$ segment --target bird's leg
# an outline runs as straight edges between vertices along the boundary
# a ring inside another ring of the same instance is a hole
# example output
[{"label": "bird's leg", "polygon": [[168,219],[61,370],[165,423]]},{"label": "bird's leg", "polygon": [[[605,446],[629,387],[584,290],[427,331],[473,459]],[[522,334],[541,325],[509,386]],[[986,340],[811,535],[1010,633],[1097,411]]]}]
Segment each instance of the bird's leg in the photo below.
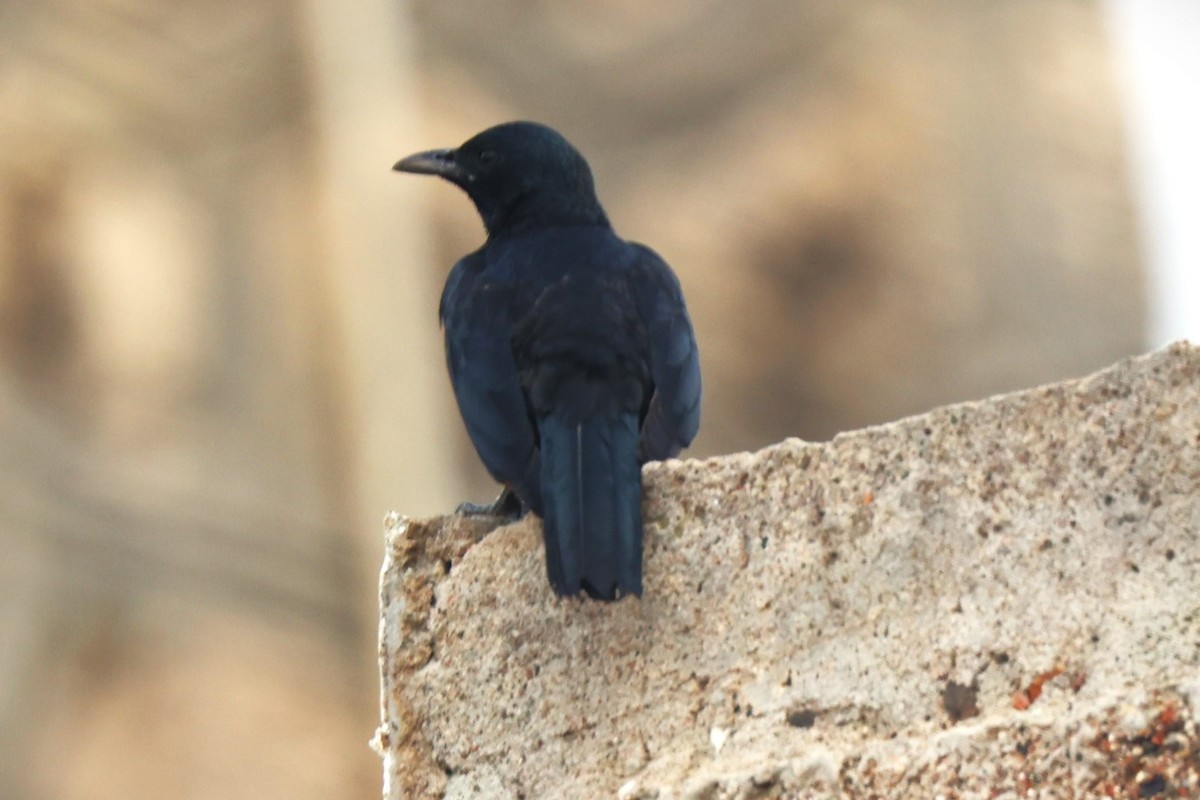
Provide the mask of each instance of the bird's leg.
[{"label": "bird's leg", "polygon": [[522,505],[520,500],[510,488],[505,487],[495,501],[489,504],[478,504],[467,502],[460,504],[456,510],[457,514],[465,516],[485,516],[498,517],[510,521],[514,521],[520,517],[522,512]]}]

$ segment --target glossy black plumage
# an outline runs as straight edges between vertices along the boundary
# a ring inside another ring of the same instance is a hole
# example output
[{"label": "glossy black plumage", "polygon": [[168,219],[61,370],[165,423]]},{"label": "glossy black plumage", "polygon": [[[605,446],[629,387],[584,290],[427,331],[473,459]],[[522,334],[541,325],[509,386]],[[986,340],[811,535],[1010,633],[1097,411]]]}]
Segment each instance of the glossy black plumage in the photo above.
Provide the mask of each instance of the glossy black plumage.
[{"label": "glossy black plumage", "polygon": [[461,187],[473,200],[487,228],[487,243],[452,267],[439,308],[451,381],[467,431],[488,471],[544,522],[548,580],[559,595],[586,594],[608,600],[642,591],[641,463],[674,456],[691,442],[699,427],[701,384],[696,343],[678,281],[664,261],[646,247],[624,241],[614,233],[595,195],[590,171],[582,156],[558,133],[542,125],[518,121],[486,130],[455,149],[423,152],[397,162],[396,170],[439,175]]}]

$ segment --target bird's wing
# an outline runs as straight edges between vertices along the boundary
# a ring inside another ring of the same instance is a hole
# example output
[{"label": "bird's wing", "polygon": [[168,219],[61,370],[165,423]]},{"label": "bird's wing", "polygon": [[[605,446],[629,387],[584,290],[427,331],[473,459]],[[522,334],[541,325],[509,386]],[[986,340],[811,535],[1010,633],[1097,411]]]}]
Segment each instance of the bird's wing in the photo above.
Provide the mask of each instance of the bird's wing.
[{"label": "bird's wing", "polygon": [[476,252],[459,261],[452,271],[443,294],[440,313],[445,332],[446,357],[451,381],[459,408],[470,438],[486,468],[495,479],[513,489],[524,504],[536,513],[541,514],[541,496],[537,478],[540,467],[535,430],[531,421],[511,348],[507,290],[504,286],[489,282],[483,270],[483,254]]},{"label": "bird's wing", "polygon": [[698,348],[679,282],[669,266],[653,251],[643,245],[633,245],[637,254],[637,262],[632,274],[633,294],[649,340],[651,373],[655,386],[643,423],[639,447],[639,458],[642,462],[672,457],[691,443],[700,426],[701,380]]}]

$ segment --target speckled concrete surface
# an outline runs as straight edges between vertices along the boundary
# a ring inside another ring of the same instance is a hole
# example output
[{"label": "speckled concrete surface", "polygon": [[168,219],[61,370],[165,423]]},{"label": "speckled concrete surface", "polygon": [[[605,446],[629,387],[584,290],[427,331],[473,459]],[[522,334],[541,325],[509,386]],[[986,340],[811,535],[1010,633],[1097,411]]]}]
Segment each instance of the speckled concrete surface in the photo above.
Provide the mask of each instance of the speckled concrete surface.
[{"label": "speckled concrete surface", "polygon": [[998,797],[1200,796],[1200,749],[1194,720],[1200,692],[1200,348],[1177,345],[1084,379],[944,409],[813,445],[793,439],[760,452],[647,467],[645,597],[610,605],[554,599],[544,577],[538,521],[532,519],[491,531],[480,520],[392,518],[382,579],[383,722],[375,744],[385,756],[385,797],[523,798]]}]

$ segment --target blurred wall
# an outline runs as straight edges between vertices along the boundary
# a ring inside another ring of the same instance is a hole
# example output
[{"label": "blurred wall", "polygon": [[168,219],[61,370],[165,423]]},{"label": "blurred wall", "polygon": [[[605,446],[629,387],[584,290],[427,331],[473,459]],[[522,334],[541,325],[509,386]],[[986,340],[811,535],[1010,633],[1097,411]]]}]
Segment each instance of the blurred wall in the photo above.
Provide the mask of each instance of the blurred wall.
[{"label": "blurred wall", "polygon": [[[1099,5],[1078,0],[998,3],[815,2],[667,3],[648,8],[628,3],[427,2],[415,4],[421,84],[430,117],[431,143],[453,143],[500,118],[528,117],[553,123],[591,158],[602,196],[619,231],[656,247],[680,272],[700,334],[706,381],[705,422],[694,452],[704,454],[756,448],[790,435],[817,438],[951,402],[1084,373],[1143,348],[1144,302],[1111,56]],[[467,203],[447,186],[436,197],[444,266],[479,242],[479,228]],[[468,444],[461,443],[462,462],[474,464]]]},{"label": "blurred wall", "polygon": [[432,2],[53,0],[0,6],[0,544],[0,797],[368,797],[377,791],[376,759],[364,746],[374,727],[373,602],[381,516],[390,509],[427,514],[494,492],[467,445],[445,386],[435,314],[440,283],[453,260],[483,240],[470,203],[452,187],[389,173],[391,162],[414,149],[455,144],[496,121],[531,117],[557,126],[588,154],[610,216],[622,234],[651,244],[677,268],[687,292],[705,360],[706,410],[697,455],[756,448],[791,434],[813,439],[949,402],[1086,372],[1143,348],[1144,301],[1110,53],[1095,3],[1061,0],[939,3],[865,2]]},{"label": "blurred wall", "polygon": [[[411,412],[435,403],[414,377],[433,374],[436,330],[410,337],[383,312],[402,311],[421,247],[400,225],[347,224],[339,210],[371,195],[378,213],[400,218],[411,199],[345,183],[344,140],[332,82],[372,78],[342,72],[345,48],[322,5],[285,2],[75,2],[65,0],[0,8],[0,455],[0,631],[0,796],[97,798],[178,797],[363,797],[377,790],[377,760],[365,745],[374,724],[373,610],[380,521],[390,501],[444,508],[452,494],[430,441],[435,427]],[[376,69],[375,95],[356,119],[382,117],[382,138],[371,145],[381,187],[403,132],[392,120],[406,107],[400,74],[410,69],[395,8],[380,2],[339,15],[342,28],[374,13],[382,44],[361,53]],[[404,429],[430,465],[419,475],[389,473],[367,442],[405,443]],[[406,391],[392,390],[394,426],[381,421],[358,382],[386,369],[389,386],[404,385],[419,401],[403,406]],[[384,309],[355,302],[381,283],[396,298]],[[358,316],[371,314],[375,341],[363,340]]]},{"label": "blurred wall", "polygon": [[1200,81],[1200,5],[1190,0],[1106,0],[1106,8],[1125,113],[1142,245],[1148,276],[1148,340],[1157,347],[1180,338],[1200,341],[1200,227],[1196,223],[1200,207],[1200,94],[1195,90]]}]

